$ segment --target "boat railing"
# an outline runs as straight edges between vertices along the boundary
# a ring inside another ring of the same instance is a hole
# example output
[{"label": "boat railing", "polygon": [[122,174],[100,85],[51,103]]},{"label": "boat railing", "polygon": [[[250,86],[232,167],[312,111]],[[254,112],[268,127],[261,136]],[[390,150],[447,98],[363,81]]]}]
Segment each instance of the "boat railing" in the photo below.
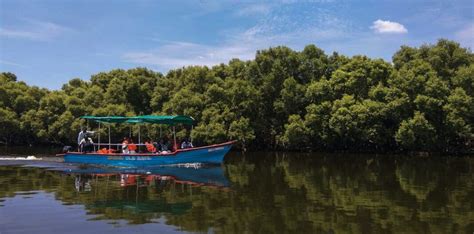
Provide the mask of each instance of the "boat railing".
[{"label": "boat railing", "polygon": [[[117,144],[101,143],[95,143],[92,145],[97,146],[102,146],[100,145],[105,146],[110,146],[108,145],[113,146],[122,146],[122,144],[117,143]],[[137,144],[139,143],[135,144],[135,145],[140,146],[144,146],[147,144]]]},{"label": "boat railing", "polygon": [[[118,151],[122,150],[122,145],[124,144],[118,143],[93,143],[95,152],[101,149],[101,146],[104,147]],[[143,146],[146,146],[146,144],[142,143],[138,143],[134,144],[138,147],[138,150],[142,149],[139,147]],[[154,143],[152,144],[156,145],[156,143]]]}]

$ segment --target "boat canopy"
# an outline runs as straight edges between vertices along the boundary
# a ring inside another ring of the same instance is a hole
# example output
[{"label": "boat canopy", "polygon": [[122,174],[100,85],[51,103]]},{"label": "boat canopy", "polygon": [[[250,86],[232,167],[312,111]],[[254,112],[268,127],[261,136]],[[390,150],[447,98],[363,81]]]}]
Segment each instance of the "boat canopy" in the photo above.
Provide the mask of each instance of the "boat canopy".
[{"label": "boat canopy", "polygon": [[193,117],[180,115],[174,116],[169,116],[147,115],[141,116],[134,116],[130,117],[118,116],[81,116],[80,118],[94,121],[104,123],[150,123],[159,124],[174,125],[179,124],[192,125],[194,121]]},{"label": "boat canopy", "polygon": [[91,120],[98,122],[107,123],[123,123],[127,121],[129,117],[115,116],[81,116],[80,118],[84,119]]}]

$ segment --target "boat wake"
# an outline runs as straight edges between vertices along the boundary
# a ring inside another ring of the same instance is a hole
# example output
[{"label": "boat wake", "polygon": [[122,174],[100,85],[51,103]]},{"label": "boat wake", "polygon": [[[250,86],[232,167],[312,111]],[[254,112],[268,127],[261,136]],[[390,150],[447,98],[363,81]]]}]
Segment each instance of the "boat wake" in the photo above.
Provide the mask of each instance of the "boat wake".
[{"label": "boat wake", "polygon": [[42,160],[42,158],[38,158],[34,156],[28,156],[26,157],[0,157],[0,160],[19,161],[24,160]]}]

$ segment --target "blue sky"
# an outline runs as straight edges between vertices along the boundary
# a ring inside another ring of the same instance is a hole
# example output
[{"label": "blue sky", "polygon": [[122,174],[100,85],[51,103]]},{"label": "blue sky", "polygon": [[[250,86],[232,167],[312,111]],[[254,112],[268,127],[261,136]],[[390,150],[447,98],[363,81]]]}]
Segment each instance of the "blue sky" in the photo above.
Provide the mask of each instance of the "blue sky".
[{"label": "blue sky", "polygon": [[0,0],[0,70],[16,73],[19,79],[36,86],[58,89],[71,78],[89,79],[92,74],[117,68],[145,67],[165,73],[171,69],[189,65],[212,65],[238,58],[245,60],[254,58],[256,50],[284,44],[298,51],[308,44],[314,44],[323,49],[329,54],[335,51],[349,56],[362,54],[391,61],[391,56],[402,45],[419,46],[425,43],[435,43],[440,37],[459,41],[463,47],[474,48],[474,0],[369,0],[247,1],[189,0],[185,1],[119,0],[46,0],[42,1]]}]

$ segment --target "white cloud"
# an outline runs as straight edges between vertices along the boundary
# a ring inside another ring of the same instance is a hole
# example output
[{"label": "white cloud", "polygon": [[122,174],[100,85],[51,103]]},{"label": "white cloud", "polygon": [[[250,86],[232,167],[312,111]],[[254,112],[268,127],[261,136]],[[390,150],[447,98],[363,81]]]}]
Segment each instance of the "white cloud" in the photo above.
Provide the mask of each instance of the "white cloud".
[{"label": "white cloud", "polygon": [[402,24],[395,22],[390,21],[386,21],[378,19],[379,20],[374,21],[372,26],[370,28],[374,30],[377,33],[388,33],[397,34],[406,33],[408,32],[406,28]]},{"label": "white cloud", "polygon": [[0,37],[25,39],[41,41],[48,41],[53,39],[68,31],[73,31],[68,28],[54,23],[28,19],[22,20],[27,23],[22,28],[18,27],[0,28]]}]

